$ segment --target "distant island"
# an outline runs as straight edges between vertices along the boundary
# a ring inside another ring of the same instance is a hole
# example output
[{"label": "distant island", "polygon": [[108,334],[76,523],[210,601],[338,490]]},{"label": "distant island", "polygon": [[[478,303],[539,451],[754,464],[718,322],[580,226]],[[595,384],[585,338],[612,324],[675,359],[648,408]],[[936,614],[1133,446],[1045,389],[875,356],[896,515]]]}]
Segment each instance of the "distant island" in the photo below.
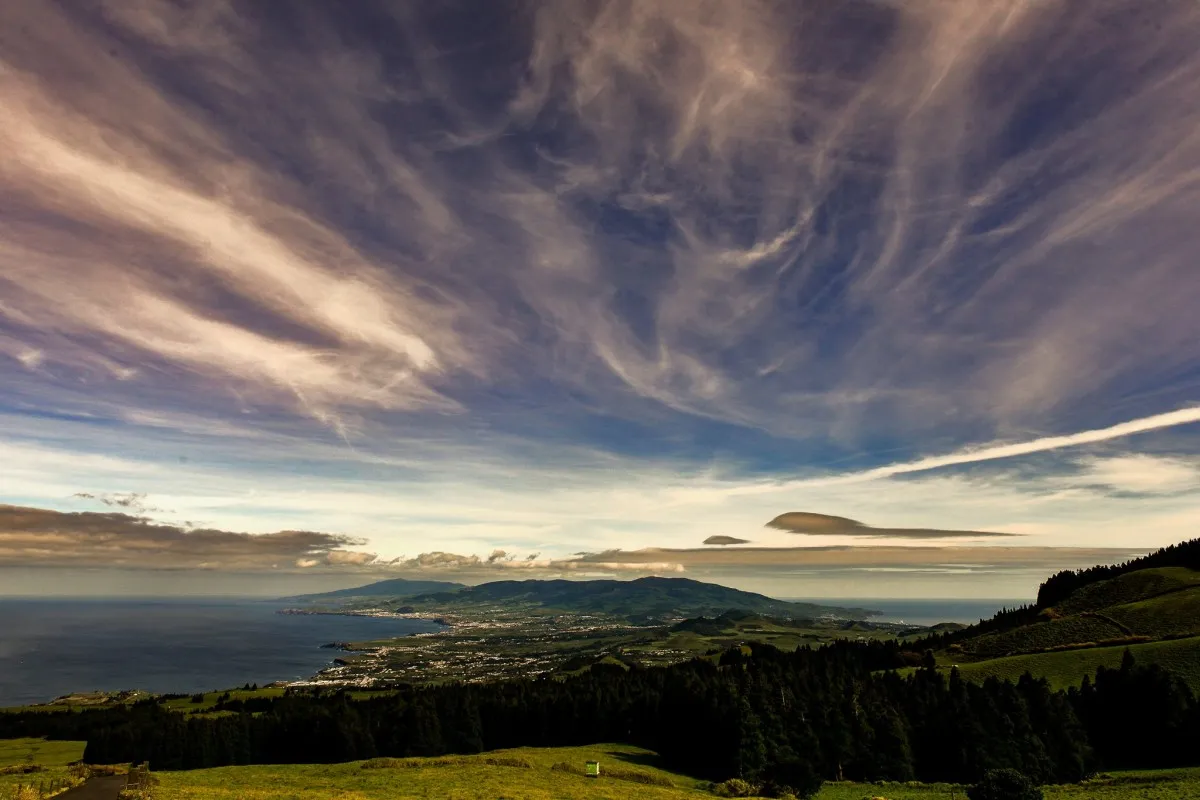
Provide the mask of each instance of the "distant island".
[{"label": "distant island", "polygon": [[863,620],[882,613],[871,609],[785,601],[712,583],[682,578],[646,577],[633,580],[548,580],[496,581],[473,586],[448,583],[426,588],[434,582],[391,580],[333,592],[284,598],[288,601],[319,605],[337,611],[373,609],[408,614],[471,614],[503,603],[504,611],[517,608],[540,613],[553,611],[613,616],[633,624],[658,624],[701,616],[716,616],[728,611],[742,611],[788,619],[828,619]]}]

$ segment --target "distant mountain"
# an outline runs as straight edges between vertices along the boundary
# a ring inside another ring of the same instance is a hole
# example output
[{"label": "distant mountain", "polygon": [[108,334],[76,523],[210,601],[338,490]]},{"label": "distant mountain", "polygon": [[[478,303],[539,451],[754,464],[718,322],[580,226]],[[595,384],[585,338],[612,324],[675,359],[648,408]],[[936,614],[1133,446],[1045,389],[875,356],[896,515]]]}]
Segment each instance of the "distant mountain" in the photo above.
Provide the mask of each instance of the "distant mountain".
[{"label": "distant mountain", "polygon": [[448,592],[463,588],[463,584],[452,582],[397,579],[389,579],[361,586],[320,593],[281,598],[290,602],[299,602],[346,601],[361,598],[397,598],[439,592]]},{"label": "distant mountain", "polygon": [[790,619],[837,618],[844,619],[864,619],[879,612],[861,608],[848,608],[809,603],[788,602],[715,584],[680,578],[647,577],[629,581],[611,580],[592,580],[586,581],[552,580],[497,581],[450,592],[435,592],[408,598],[403,603],[415,610],[451,610],[456,607],[502,604],[510,607],[518,604],[565,612],[603,614],[627,618],[636,622],[718,615],[734,610]]}]

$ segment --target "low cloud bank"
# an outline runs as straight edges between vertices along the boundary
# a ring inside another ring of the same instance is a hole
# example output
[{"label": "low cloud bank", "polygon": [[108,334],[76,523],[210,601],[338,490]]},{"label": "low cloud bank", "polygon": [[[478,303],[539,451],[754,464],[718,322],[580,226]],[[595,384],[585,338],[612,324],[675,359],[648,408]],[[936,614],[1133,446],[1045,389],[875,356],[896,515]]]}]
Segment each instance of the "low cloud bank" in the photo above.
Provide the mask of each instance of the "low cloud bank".
[{"label": "low cloud bank", "polygon": [[375,554],[345,549],[365,545],[364,539],[339,534],[298,530],[256,534],[207,528],[191,528],[154,522],[146,518],[118,512],[65,512],[0,504],[0,565],[61,566],[103,566],[132,568],[267,569],[326,566],[367,566],[377,561]]}]

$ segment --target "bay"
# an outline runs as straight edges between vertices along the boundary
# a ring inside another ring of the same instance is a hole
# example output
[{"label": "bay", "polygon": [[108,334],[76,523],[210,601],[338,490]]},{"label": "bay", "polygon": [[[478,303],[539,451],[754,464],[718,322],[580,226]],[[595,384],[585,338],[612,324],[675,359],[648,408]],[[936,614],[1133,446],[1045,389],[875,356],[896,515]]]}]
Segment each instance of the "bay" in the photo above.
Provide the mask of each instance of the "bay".
[{"label": "bay", "polygon": [[283,615],[276,613],[282,606],[276,601],[232,599],[0,599],[0,707],[42,702],[73,692],[139,689],[156,693],[209,691],[254,683],[306,679],[331,663],[339,651],[321,647],[322,643],[396,637],[440,630],[441,626],[428,620],[330,615]]}]

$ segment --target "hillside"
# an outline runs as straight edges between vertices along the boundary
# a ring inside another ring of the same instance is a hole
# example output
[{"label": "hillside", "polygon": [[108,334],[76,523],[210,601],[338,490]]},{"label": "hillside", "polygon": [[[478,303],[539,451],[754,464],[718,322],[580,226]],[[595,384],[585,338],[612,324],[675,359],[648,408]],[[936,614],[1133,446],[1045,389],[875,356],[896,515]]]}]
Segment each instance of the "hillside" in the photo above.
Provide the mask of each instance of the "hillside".
[{"label": "hillside", "polygon": [[324,592],[280,598],[285,601],[311,603],[334,601],[341,602],[361,598],[391,598],[439,592],[448,592],[463,588],[463,584],[453,582],[398,579],[389,579],[361,586]]},{"label": "hillside", "polygon": [[1196,562],[1196,539],[1117,566],[1058,573],[1041,586],[1037,605],[1000,612],[994,618],[947,635],[928,637],[923,643],[934,649],[942,666],[959,665],[964,678],[981,679],[991,676],[1015,678],[1027,670],[1050,681],[1056,688],[1077,685],[1100,665],[1112,666],[1128,646],[1140,663],[1158,663],[1196,688],[1200,683],[1200,604],[1200,571],[1187,565]]},{"label": "hillside", "polygon": [[1042,609],[1058,605],[1071,595],[1087,586],[1142,570],[1168,567],[1179,567],[1193,571],[1200,570],[1200,537],[1161,549],[1145,556],[1117,565],[1101,565],[1081,570],[1065,570],[1050,576],[1039,588],[1036,606]]},{"label": "hillside", "polygon": [[496,581],[451,592],[438,592],[408,598],[395,606],[409,610],[445,611],[456,608],[503,604],[508,607],[523,606],[580,614],[601,614],[624,618],[636,622],[719,615],[731,609],[790,619],[838,618],[845,619],[863,619],[875,613],[871,610],[782,601],[759,594],[683,578],[646,577],[630,581],[604,580],[577,581],[553,580]]},{"label": "hillside", "polygon": [[[1181,639],[1156,641],[1139,644],[1098,647],[1003,657],[958,665],[961,675],[969,680],[980,681],[993,677],[1003,680],[1016,681],[1026,672],[1045,678],[1055,690],[1079,685],[1084,675],[1093,676],[1098,667],[1117,668],[1126,650],[1132,654],[1138,664],[1156,664],[1174,673],[1190,686],[1194,693],[1200,696],[1200,636]],[[942,658],[943,667],[948,665],[948,658]]]},{"label": "hillside", "polygon": [[993,632],[974,632],[969,628],[958,635],[951,647],[969,657],[988,658],[1017,655],[1078,646],[1145,642],[1168,638],[1200,635],[1200,572],[1179,567],[1141,569],[1083,586],[1055,605],[1037,611],[1026,623]]}]

